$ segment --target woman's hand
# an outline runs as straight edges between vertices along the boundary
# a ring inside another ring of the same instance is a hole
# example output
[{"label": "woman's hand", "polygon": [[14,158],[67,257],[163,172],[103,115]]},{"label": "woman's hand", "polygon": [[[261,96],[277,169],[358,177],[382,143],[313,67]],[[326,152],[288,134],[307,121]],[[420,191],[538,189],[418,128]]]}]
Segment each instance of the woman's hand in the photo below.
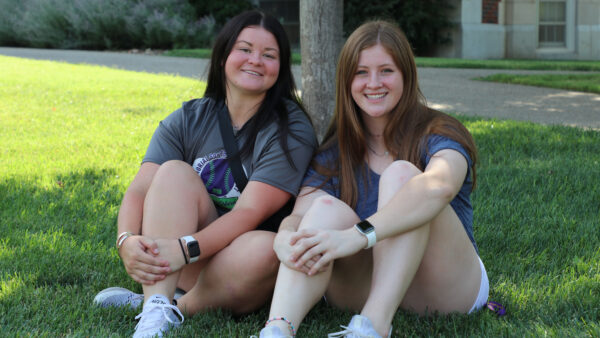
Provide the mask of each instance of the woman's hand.
[{"label": "woman's hand", "polygon": [[159,257],[169,262],[171,272],[179,271],[186,263],[186,259],[183,255],[180,244],[178,239],[155,239],[154,241],[159,251]]},{"label": "woman's hand", "polygon": [[130,277],[140,284],[152,285],[157,281],[162,280],[172,271],[168,261],[159,256],[159,249],[154,240],[144,236],[131,236],[125,240],[119,250],[119,254],[123,262],[125,268]]},{"label": "woman's hand", "polygon": [[294,262],[294,267],[297,271],[302,267],[309,266],[308,275],[313,275],[327,267],[331,262],[338,258],[350,256],[358,252],[366,246],[367,242],[366,238],[360,234],[353,228],[342,230],[333,230],[303,229],[294,234],[291,238],[292,246],[291,251],[300,255],[289,258]]},{"label": "woman's hand", "polygon": [[[298,240],[306,237],[310,237],[311,233],[305,231],[301,233],[291,231],[281,230],[274,239],[274,248],[279,260],[289,268],[295,270],[305,273],[308,273],[312,267],[320,257],[320,255],[313,257],[304,264],[298,267],[296,264],[297,259],[303,254],[306,249],[301,246],[295,246]],[[327,269],[328,265],[326,265],[319,271],[323,271]]]}]

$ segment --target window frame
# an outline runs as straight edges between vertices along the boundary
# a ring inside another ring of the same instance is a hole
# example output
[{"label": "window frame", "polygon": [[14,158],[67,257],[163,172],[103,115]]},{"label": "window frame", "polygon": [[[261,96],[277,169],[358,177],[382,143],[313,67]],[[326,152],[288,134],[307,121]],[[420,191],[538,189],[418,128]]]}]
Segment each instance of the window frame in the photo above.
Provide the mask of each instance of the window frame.
[{"label": "window frame", "polygon": [[[537,38],[538,49],[545,50],[574,50],[575,40],[575,12],[576,0],[536,0],[537,10],[537,32],[536,40]],[[564,22],[560,22],[556,21],[552,22],[541,22],[541,2],[556,2],[565,4],[565,18]],[[554,26],[560,25],[564,25],[564,42],[546,42],[540,40],[540,30],[545,26],[553,26],[554,23]]]}]

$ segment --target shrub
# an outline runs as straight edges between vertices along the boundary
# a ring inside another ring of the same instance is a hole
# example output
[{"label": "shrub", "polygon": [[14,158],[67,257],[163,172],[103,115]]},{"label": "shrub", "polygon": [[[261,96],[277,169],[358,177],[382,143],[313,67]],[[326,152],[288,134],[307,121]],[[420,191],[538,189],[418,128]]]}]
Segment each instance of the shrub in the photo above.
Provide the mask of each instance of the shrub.
[{"label": "shrub", "polygon": [[22,0],[0,0],[0,45],[23,45],[24,41],[20,41],[19,36],[16,32],[16,27],[22,15],[24,4]]},{"label": "shrub", "polygon": [[187,0],[194,7],[197,17],[213,16],[217,27],[222,27],[229,19],[242,12],[256,7],[248,0],[221,0],[217,1],[213,0]]},{"label": "shrub", "polygon": [[208,17],[196,20],[194,8],[185,0],[21,0],[4,0],[0,6],[0,45],[18,45],[45,48],[84,49],[170,48],[199,47],[206,47],[210,45],[215,29],[214,19]]},{"label": "shrub", "polygon": [[74,48],[79,47],[74,35],[74,28],[65,13],[72,9],[65,2],[58,0],[24,1],[22,20],[18,21],[15,29],[20,38],[27,42],[29,46],[41,48]]},{"label": "shrub", "polygon": [[186,0],[146,0],[139,2],[133,6],[131,13],[127,20],[127,30],[135,37],[137,41],[143,41],[144,46],[152,48],[166,48],[205,47],[210,46],[215,28],[214,20],[210,17],[205,17],[200,20],[196,21],[193,7]]},{"label": "shrub", "polygon": [[375,19],[387,19],[395,22],[402,28],[415,51],[417,55],[424,56],[429,55],[435,46],[449,42],[451,38],[443,32],[452,25],[447,14],[453,7],[449,1],[443,0],[370,0],[369,5],[365,6],[364,0],[344,0],[344,32],[346,36],[366,20]]}]

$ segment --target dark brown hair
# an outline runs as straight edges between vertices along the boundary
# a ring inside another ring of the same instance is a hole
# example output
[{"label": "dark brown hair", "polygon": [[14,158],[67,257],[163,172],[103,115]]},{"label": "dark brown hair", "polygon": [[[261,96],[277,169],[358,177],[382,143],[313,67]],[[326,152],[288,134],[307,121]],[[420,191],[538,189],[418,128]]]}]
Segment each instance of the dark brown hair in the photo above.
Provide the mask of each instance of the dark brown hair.
[{"label": "dark brown hair", "polygon": [[273,121],[277,122],[279,129],[279,141],[291,166],[295,169],[295,166],[288,150],[287,138],[288,134],[300,141],[305,142],[289,130],[288,121],[288,111],[286,105],[286,99],[294,102],[304,113],[306,117],[310,119],[299,99],[296,90],[295,83],[291,68],[291,51],[288,39],[284,29],[280,22],[275,17],[256,10],[252,10],[241,13],[228,21],[218,35],[215,41],[211,57],[206,89],[204,95],[217,101],[226,99],[227,85],[224,65],[241,31],[248,27],[259,27],[263,28],[272,34],[277,42],[279,49],[280,63],[279,74],[275,83],[267,92],[255,115],[247,122],[248,127],[244,128],[248,134],[248,140],[239,152],[244,156],[250,154],[254,146],[258,133]]},{"label": "dark brown hair", "polygon": [[460,143],[468,153],[472,161],[473,188],[476,181],[475,164],[477,160],[477,153],[474,141],[467,129],[457,119],[428,107],[418,85],[417,70],[411,47],[403,32],[394,24],[384,21],[371,21],[360,26],[350,35],[340,53],[336,74],[336,101],[334,115],[319,151],[319,153],[337,145],[339,150],[339,156],[336,163],[320,165],[313,161],[312,166],[320,173],[328,177],[339,176],[340,199],[352,207],[356,206],[358,191],[355,174],[364,162],[366,150],[366,131],[359,108],[353,100],[350,88],[357,69],[360,52],[375,45],[381,45],[390,54],[403,76],[403,93],[398,103],[389,114],[389,122],[384,131],[384,143],[395,159],[409,161],[422,170],[421,155],[426,149],[426,135],[437,134],[448,137]]}]

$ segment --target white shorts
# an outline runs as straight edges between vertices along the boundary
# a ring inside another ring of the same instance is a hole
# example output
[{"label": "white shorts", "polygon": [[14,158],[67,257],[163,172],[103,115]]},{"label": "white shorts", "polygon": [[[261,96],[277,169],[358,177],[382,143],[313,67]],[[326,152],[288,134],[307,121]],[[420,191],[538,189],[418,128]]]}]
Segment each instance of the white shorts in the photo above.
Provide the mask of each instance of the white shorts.
[{"label": "white shorts", "polygon": [[489,293],[489,280],[487,275],[486,270],[482,261],[481,258],[478,257],[480,263],[481,273],[481,281],[478,295],[472,307],[468,312],[469,314],[484,307],[488,301]]}]

